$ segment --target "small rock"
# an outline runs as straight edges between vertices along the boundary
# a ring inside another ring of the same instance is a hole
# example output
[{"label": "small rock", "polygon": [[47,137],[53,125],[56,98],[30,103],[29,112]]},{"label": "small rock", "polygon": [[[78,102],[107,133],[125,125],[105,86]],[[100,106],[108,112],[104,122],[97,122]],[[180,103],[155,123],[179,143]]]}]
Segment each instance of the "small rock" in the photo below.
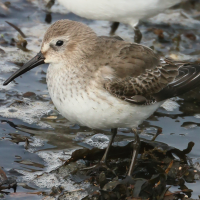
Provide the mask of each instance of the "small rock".
[{"label": "small rock", "polygon": [[22,96],[26,98],[29,98],[35,96],[37,95],[33,92],[27,92],[22,95]]},{"label": "small rock", "polygon": [[5,173],[1,167],[0,168],[0,183],[1,183],[7,180],[7,177]]},{"label": "small rock", "polygon": [[47,119],[57,119],[57,116],[49,116],[47,117],[45,118]]},{"label": "small rock", "polygon": [[25,149],[28,149],[29,145],[29,141],[28,138],[25,138],[25,144],[24,145]]},{"label": "small rock", "polygon": [[55,187],[57,186],[53,186],[51,190],[50,196],[54,196],[60,193],[64,190],[63,186],[59,185],[61,186]]},{"label": "small rock", "polygon": [[17,159],[21,159],[21,156],[15,155],[16,160]]},{"label": "small rock", "polygon": [[0,54],[3,54],[1,55],[5,54],[5,51],[4,50],[0,48]]},{"label": "small rock", "polygon": [[193,33],[187,33],[183,34],[186,35],[184,36],[191,40],[195,41],[196,39],[196,35]]}]

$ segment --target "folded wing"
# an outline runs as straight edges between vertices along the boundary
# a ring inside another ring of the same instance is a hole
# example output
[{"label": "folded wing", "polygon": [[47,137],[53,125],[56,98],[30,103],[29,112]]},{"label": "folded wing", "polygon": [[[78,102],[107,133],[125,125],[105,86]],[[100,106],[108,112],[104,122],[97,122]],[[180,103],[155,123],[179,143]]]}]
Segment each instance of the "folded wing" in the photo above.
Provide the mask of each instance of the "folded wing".
[{"label": "folded wing", "polygon": [[114,47],[117,55],[113,56],[116,60],[112,60],[112,57],[107,59],[113,61],[107,64],[112,70],[113,74],[113,78],[105,81],[104,88],[113,95],[123,100],[131,103],[143,105],[165,100],[172,97],[180,95],[200,85],[200,65],[188,64],[184,62],[174,61],[167,59],[161,61],[154,51],[149,48],[142,45],[136,44],[132,44],[124,42],[121,38],[105,37],[100,37],[101,43],[105,42],[109,48],[106,50],[110,52]]}]

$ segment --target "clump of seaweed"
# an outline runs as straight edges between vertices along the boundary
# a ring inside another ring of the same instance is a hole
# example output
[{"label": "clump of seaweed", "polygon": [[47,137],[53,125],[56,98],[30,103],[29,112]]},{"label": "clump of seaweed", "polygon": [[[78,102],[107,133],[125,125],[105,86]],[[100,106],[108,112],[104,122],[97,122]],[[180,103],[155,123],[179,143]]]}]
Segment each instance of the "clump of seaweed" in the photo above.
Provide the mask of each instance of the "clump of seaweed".
[{"label": "clump of seaweed", "polygon": [[[155,141],[143,140],[141,142],[137,163],[133,171],[132,176],[126,176],[130,162],[131,154],[133,147],[133,143],[131,142],[122,147],[116,146],[112,146],[109,156],[108,168],[101,167],[88,170],[83,170],[83,164],[79,164],[84,162],[84,166],[88,167],[98,163],[104,153],[105,149],[100,149],[96,148],[90,149],[81,149],[74,151],[69,159],[60,167],[49,173],[55,173],[58,175],[65,175],[64,171],[68,171],[64,177],[65,180],[71,180],[78,184],[86,184],[90,183],[90,187],[86,188],[88,195],[82,199],[85,200],[116,200],[155,199],[185,199],[185,197],[191,197],[192,191],[184,185],[187,182],[194,182],[199,177],[200,173],[199,171],[195,169],[187,155],[192,149],[194,142],[189,142],[187,148],[182,151],[176,148],[167,145],[167,144]],[[55,188],[46,196],[57,196],[59,200],[66,199],[74,192],[65,191],[62,187],[62,192],[58,187],[55,194]],[[170,192],[170,187],[173,186],[179,186],[179,190],[174,192]],[[85,192],[84,189],[79,189],[78,192]]]}]

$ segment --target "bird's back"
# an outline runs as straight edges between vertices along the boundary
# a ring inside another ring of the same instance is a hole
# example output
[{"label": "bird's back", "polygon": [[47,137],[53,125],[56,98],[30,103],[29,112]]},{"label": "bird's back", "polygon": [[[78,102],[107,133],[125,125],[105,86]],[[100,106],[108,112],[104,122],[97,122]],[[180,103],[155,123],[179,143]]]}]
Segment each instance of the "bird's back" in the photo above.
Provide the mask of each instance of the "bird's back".
[{"label": "bird's back", "polygon": [[119,38],[107,37],[103,36],[98,38],[99,42],[98,48],[94,56],[93,60],[95,66],[98,66],[98,71],[102,72],[98,75],[102,77],[104,88],[116,97],[123,100],[131,103],[146,104],[162,101],[175,96],[180,95],[194,88],[200,84],[200,65],[190,64],[182,62],[177,62],[164,58],[160,59],[153,50],[143,45],[127,43]]}]

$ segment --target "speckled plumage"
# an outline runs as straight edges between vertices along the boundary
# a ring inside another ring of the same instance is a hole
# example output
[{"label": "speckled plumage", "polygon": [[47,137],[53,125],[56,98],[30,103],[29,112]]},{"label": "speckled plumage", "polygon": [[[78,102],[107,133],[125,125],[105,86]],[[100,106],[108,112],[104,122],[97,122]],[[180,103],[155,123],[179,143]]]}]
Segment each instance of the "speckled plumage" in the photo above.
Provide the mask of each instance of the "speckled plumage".
[{"label": "speckled plumage", "polygon": [[[124,41],[118,37],[107,37],[103,36],[99,37],[88,27],[78,22],[74,22],[69,20],[60,20],[50,27],[44,37],[41,51],[45,57],[45,62],[50,64],[47,73],[47,84],[50,95],[56,107],[64,117],[75,123],[93,128],[101,128],[136,127],[144,120],[150,116],[166,99],[175,95],[168,86],[176,83],[176,78],[179,74],[180,69],[188,67],[181,63],[174,63],[166,59],[162,60],[149,48],[142,45],[129,43]],[[60,47],[53,46],[57,40],[64,40],[64,45]],[[167,98],[162,98],[163,89],[168,94]],[[196,76],[199,73],[196,69]],[[180,94],[177,89],[176,93]],[[184,83],[184,75],[182,81]]]},{"label": "speckled plumage", "polygon": [[153,94],[157,93],[165,87],[171,82],[173,81],[178,74],[178,70],[179,66],[175,65],[167,64],[161,64],[159,65],[153,69],[147,69],[145,70],[146,72],[139,75],[135,77],[129,77],[118,79],[115,81],[111,81],[105,84],[105,88],[111,93],[117,97],[122,99],[131,103],[146,104],[150,101],[148,100],[153,100]]}]

